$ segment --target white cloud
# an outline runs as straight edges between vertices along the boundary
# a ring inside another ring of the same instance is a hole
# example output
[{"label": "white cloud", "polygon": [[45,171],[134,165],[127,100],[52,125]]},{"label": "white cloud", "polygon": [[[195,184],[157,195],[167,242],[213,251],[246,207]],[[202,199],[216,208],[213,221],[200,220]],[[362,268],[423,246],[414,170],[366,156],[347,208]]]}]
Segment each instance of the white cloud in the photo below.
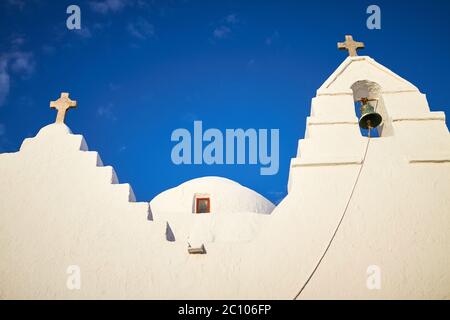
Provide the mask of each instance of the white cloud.
[{"label": "white cloud", "polygon": [[35,67],[35,63],[34,61],[33,54],[29,52],[27,52],[15,51],[10,54],[10,69],[14,72],[26,77],[30,76],[34,71]]},{"label": "white cloud", "polygon": [[219,39],[224,39],[229,37],[231,33],[237,26],[240,22],[238,18],[237,19],[237,14],[230,14],[220,20],[220,25],[213,30],[213,34],[214,38]]},{"label": "white cloud", "polygon": [[101,1],[93,1],[89,2],[89,4],[92,10],[99,13],[104,14],[112,13],[121,11],[128,3],[130,1],[124,0],[105,0]]},{"label": "white cloud", "polygon": [[6,102],[6,99],[10,91],[11,74],[15,74],[24,78],[31,76],[35,68],[35,64],[33,54],[29,52],[17,51],[11,51],[13,52],[8,52],[0,56],[0,107]]},{"label": "white cloud", "polygon": [[228,37],[231,31],[232,30],[228,27],[223,25],[217,28],[213,31],[213,35],[215,38],[222,39]]},{"label": "white cloud", "polygon": [[14,6],[18,7],[21,11],[24,8],[25,4],[25,0],[8,0],[7,3],[13,6]]},{"label": "white cloud", "polygon": [[56,49],[54,46],[50,45],[43,45],[42,48],[42,52],[47,55],[51,55],[55,53]]},{"label": "white cloud", "polygon": [[109,104],[105,106],[100,106],[97,110],[97,115],[104,118],[112,121],[116,121],[117,119],[112,110],[113,108],[113,104],[109,103],[111,104]]},{"label": "white cloud", "polygon": [[13,46],[17,46],[18,47],[24,44],[25,42],[25,38],[21,36],[17,36],[13,38],[11,42]]},{"label": "white cloud", "polygon": [[77,29],[73,31],[81,37],[84,38],[91,38],[92,36],[92,34],[89,28],[84,26],[80,29]]},{"label": "white cloud", "polygon": [[9,93],[10,87],[10,77],[7,71],[7,60],[4,58],[0,58],[0,107],[4,104]]},{"label": "white cloud", "polygon": [[225,19],[226,22],[232,25],[237,24],[239,21],[236,14],[229,14]]},{"label": "white cloud", "polygon": [[129,23],[127,29],[130,34],[135,37],[139,39],[144,40],[150,38],[154,36],[154,26],[146,20],[142,18],[138,18],[135,22]]},{"label": "white cloud", "polygon": [[265,39],[265,41],[266,45],[270,46],[271,45],[279,38],[279,34],[278,31],[275,31],[274,33]]},{"label": "white cloud", "polygon": [[0,106],[2,106],[4,104],[9,93],[10,87],[10,79],[9,75],[5,72],[0,72]]}]

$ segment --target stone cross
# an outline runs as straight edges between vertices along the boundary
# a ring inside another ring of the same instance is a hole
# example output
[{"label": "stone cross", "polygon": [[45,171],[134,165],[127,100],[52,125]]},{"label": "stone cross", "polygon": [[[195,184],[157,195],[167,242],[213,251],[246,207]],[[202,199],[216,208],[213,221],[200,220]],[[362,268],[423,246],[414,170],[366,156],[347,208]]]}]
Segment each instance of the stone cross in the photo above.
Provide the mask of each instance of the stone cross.
[{"label": "stone cross", "polygon": [[65,116],[68,109],[77,107],[77,102],[70,99],[69,97],[69,93],[61,93],[61,95],[59,99],[55,101],[51,101],[50,104],[50,108],[53,108],[57,110],[57,115],[55,123],[64,123]]},{"label": "stone cross", "polygon": [[352,57],[357,56],[357,50],[365,47],[363,42],[358,42],[354,41],[352,36],[350,35],[346,35],[345,38],[346,39],[345,42],[338,42],[338,49],[341,50],[348,50],[350,56]]}]

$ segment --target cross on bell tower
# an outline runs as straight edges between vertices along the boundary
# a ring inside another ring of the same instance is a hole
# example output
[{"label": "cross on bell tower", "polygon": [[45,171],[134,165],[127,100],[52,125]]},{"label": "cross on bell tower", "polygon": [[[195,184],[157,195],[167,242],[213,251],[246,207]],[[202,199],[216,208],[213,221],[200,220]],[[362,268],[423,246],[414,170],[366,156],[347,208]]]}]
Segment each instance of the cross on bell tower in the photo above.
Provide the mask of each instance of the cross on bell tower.
[{"label": "cross on bell tower", "polygon": [[68,109],[77,107],[77,102],[70,99],[69,97],[69,93],[65,93],[63,92],[58,100],[50,102],[50,108],[53,108],[57,110],[57,116],[55,122],[56,123],[64,123],[65,116]]},{"label": "cross on bell tower", "polygon": [[337,46],[339,50],[348,50],[350,58],[351,57],[357,56],[357,50],[365,48],[364,42],[360,42],[354,41],[352,36],[350,35],[346,35],[345,38],[345,42],[338,42]]}]

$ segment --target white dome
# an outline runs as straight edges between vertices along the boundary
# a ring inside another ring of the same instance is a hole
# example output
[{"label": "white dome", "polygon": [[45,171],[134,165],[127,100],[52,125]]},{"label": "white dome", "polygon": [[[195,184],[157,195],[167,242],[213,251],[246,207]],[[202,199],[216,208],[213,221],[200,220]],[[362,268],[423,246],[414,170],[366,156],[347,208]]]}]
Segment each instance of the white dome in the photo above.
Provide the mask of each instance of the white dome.
[{"label": "white dome", "polygon": [[[250,241],[258,232],[262,223],[267,219],[274,208],[273,204],[258,193],[231,180],[219,177],[204,177],[191,180],[160,194],[150,202],[151,211],[155,220],[159,219],[167,222],[166,237],[167,241],[186,241],[194,247],[213,242],[237,242]],[[210,198],[210,213],[197,214],[195,209],[196,197]]]},{"label": "white dome", "polygon": [[185,182],[178,186],[165,191],[154,198],[150,203],[150,205],[154,214],[166,212],[176,212],[193,213],[195,194],[209,196],[211,203],[211,212],[218,213],[252,212],[266,214],[270,214],[274,208],[273,204],[261,195],[251,189],[247,188],[232,180],[220,177],[210,176],[193,179]]}]

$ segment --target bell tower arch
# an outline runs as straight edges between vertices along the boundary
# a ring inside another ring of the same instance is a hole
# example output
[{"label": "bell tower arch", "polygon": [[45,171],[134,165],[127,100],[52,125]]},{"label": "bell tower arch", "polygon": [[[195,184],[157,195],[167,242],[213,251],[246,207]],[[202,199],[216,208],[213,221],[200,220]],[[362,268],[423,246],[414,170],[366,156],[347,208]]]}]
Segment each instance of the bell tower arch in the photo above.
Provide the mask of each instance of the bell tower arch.
[{"label": "bell tower arch", "polygon": [[381,94],[382,90],[381,86],[375,82],[367,80],[359,80],[352,85],[351,87],[353,94],[353,98],[355,105],[356,116],[359,120],[361,135],[366,136],[370,135],[372,137],[382,137],[383,122],[384,104]]},{"label": "bell tower arch", "polygon": [[377,144],[396,144],[393,150],[412,163],[426,161],[441,161],[449,158],[448,153],[442,154],[441,150],[448,150],[450,142],[443,112],[431,112],[425,95],[420,92],[418,88],[368,56],[349,56],[344,61],[321,86],[312,100],[310,115],[307,119],[304,139],[299,140],[296,157],[291,160],[288,191],[294,188],[302,173],[301,167],[317,168],[325,166],[329,169],[347,166],[357,167],[362,164],[365,147],[367,143],[367,130],[360,129],[360,100],[367,99],[374,109],[365,109],[365,114],[376,112],[381,116],[382,122],[372,130],[372,135],[390,139],[377,139]]}]

